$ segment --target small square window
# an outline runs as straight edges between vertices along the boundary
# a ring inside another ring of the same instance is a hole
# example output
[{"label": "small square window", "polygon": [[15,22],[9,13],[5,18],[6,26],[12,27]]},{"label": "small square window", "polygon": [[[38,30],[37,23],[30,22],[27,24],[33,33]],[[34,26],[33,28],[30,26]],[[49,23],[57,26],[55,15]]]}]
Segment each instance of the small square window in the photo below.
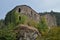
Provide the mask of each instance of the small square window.
[{"label": "small square window", "polygon": [[21,9],[19,7],[18,12],[21,12]]}]

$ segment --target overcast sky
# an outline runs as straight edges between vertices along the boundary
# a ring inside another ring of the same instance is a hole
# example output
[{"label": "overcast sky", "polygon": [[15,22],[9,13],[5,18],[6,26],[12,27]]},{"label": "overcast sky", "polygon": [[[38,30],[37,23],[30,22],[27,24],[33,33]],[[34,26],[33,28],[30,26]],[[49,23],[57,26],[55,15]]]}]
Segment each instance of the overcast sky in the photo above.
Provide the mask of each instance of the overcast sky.
[{"label": "overcast sky", "polygon": [[46,12],[53,10],[53,11],[57,11],[60,12],[60,0],[0,0],[0,19],[4,19],[7,12],[13,9],[15,6],[20,5],[27,5],[34,9],[36,12],[43,12],[48,11]]}]

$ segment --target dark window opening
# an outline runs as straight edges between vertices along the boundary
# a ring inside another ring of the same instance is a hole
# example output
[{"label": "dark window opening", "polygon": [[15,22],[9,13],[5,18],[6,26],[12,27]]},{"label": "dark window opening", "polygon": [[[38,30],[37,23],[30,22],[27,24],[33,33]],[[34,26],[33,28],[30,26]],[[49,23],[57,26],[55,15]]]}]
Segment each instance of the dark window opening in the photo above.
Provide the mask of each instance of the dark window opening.
[{"label": "dark window opening", "polygon": [[36,17],[36,14],[33,15]]},{"label": "dark window opening", "polygon": [[32,12],[31,10],[31,14],[32,16]]},{"label": "dark window opening", "polygon": [[21,17],[19,15],[19,20],[21,20]]},{"label": "dark window opening", "polygon": [[35,13],[34,16],[35,20],[37,17]]},{"label": "dark window opening", "polygon": [[30,17],[32,17],[33,13],[32,15],[32,11],[31,10]]},{"label": "dark window opening", "polygon": [[21,12],[21,9],[19,8],[18,12]]}]

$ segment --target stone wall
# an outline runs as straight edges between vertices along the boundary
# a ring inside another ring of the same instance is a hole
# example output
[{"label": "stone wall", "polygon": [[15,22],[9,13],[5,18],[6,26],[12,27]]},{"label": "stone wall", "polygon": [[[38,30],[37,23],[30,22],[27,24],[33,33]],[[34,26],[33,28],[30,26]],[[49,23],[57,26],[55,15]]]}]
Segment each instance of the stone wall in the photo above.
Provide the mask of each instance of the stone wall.
[{"label": "stone wall", "polygon": [[21,6],[17,6],[14,8],[18,14],[19,13],[26,15],[31,19],[33,19],[38,22],[39,22],[40,18],[40,15],[30,7],[26,5],[19,5]]},{"label": "stone wall", "polygon": [[[47,25],[49,26],[47,27],[57,26],[56,19],[56,17],[52,14],[50,12],[46,13],[38,13],[35,11],[30,7],[26,5],[18,5],[20,6],[16,6],[13,10],[14,10],[18,13],[19,13],[23,14],[27,16],[31,19],[35,20],[37,22],[41,21],[41,16],[43,16],[45,17]],[[42,14],[43,15],[41,15],[41,14]]]}]

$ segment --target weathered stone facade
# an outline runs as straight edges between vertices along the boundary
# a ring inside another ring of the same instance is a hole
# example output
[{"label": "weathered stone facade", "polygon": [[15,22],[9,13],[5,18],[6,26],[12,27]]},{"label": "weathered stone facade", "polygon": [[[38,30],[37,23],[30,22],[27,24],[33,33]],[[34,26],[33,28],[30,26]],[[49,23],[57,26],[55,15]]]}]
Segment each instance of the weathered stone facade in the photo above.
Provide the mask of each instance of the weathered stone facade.
[{"label": "weathered stone facade", "polygon": [[13,9],[18,13],[20,13],[26,15],[31,19],[33,19],[38,22],[39,22],[40,18],[40,15],[30,7],[26,5],[19,5],[21,6],[17,6]]},{"label": "weathered stone facade", "polygon": [[41,17],[44,16],[46,20],[46,22],[48,26],[48,27],[57,26],[56,19],[54,15],[50,13],[42,13],[42,16],[41,13],[38,13],[35,11],[30,7],[26,5],[18,5],[20,6],[16,6],[13,10],[14,10],[18,13],[19,13],[23,14],[27,16],[31,19],[33,19],[37,22],[41,21]]}]

